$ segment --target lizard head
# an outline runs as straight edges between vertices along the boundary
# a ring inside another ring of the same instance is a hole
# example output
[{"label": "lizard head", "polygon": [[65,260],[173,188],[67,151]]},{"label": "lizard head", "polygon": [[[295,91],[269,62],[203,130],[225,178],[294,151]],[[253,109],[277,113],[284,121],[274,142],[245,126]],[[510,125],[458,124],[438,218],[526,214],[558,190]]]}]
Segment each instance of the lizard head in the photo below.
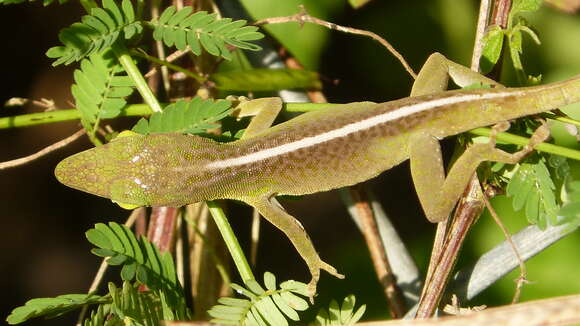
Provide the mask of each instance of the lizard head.
[{"label": "lizard head", "polygon": [[218,143],[205,138],[178,134],[136,135],[119,137],[107,144],[78,153],[65,159],[59,163],[55,169],[55,175],[60,182],[70,187],[99,196],[109,198],[123,206],[179,206],[185,204],[182,198],[183,177],[184,173],[179,174],[180,170],[188,170],[180,172],[190,173],[197,170],[180,168],[202,159],[198,156],[204,155],[207,148]]}]

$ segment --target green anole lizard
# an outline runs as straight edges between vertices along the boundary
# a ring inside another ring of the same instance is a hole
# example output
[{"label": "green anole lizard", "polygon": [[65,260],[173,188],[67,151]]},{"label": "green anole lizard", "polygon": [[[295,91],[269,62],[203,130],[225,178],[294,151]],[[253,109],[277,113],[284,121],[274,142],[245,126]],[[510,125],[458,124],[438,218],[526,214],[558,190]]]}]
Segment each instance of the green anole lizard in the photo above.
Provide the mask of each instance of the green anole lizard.
[{"label": "green anole lizard", "polygon": [[[313,295],[322,269],[338,277],[343,277],[333,267],[321,260],[302,225],[276,202],[275,195],[301,195],[330,190],[363,182],[410,158],[412,176],[419,199],[427,217],[432,222],[440,222],[449,215],[472,174],[482,161],[516,163],[549,135],[547,128],[539,128],[526,148],[512,154],[496,149],[493,136],[488,144],[474,144],[465,151],[445,177],[438,140],[476,128],[546,111],[580,100],[580,75],[563,82],[533,87],[508,89],[435,53],[428,60],[417,78],[410,97],[379,104],[369,102],[351,103],[308,113],[260,132],[251,127],[242,140],[222,144],[206,138],[173,133],[119,137],[108,144],[79,153],[64,160],[56,167],[55,173],[59,181],[71,187],[127,204],[142,206],[180,206],[204,200],[231,199],[243,201],[257,209],[265,218],[286,234],[307,264],[312,277],[308,287]],[[445,91],[449,76],[461,87],[478,82],[491,85],[491,89]],[[265,115],[257,115],[251,123],[263,129],[272,122],[278,108],[271,107]],[[492,130],[497,131],[507,128],[505,122]]]}]

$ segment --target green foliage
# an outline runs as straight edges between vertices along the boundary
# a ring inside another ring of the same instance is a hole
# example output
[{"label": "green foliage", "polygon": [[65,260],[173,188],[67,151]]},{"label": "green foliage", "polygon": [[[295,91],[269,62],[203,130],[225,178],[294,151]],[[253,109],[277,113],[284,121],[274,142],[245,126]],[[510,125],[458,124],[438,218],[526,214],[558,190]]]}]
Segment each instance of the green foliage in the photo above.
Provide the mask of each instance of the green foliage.
[{"label": "green foliage", "polygon": [[[64,295],[53,298],[42,298],[30,300],[23,306],[16,308],[6,320],[11,324],[17,324],[36,317],[52,318],[87,305],[99,304],[83,322],[84,326],[142,325],[149,326],[159,325],[162,320],[185,320],[190,318],[190,313],[186,306],[181,287],[177,281],[175,269],[172,258],[169,253],[160,254],[157,247],[144,238],[137,239],[130,229],[125,226],[110,222],[108,226],[100,223],[86,232],[87,239],[98,248],[91,250],[97,255],[108,258],[107,262],[111,265],[124,265],[120,275],[124,281],[122,289],[117,288],[113,283],[109,283],[107,295],[103,296],[92,294],[74,294]],[[144,291],[139,289],[140,284],[145,284],[149,290]],[[130,282],[134,278],[138,282]]]},{"label": "green foliage", "polygon": [[123,225],[110,221],[108,225],[101,223],[96,224],[95,227],[87,231],[86,234],[87,240],[97,247],[91,250],[95,255],[107,258],[107,263],[114,266],[123,265],[121,272],[121,276],[124,281],[130,281],[136,278],[140,283],[144,284],[153,289],[170,288],[179,288],[176,276],[175,268],[170,254],[166,252],[161,254],[157,248],[144,237],[137,239],[130,229]]},{"label": "green foliage", "polygon": [[566,186],[566,195],[565,202],[558,213],[559,223],[568,223],[571,228],[576,228],[580,226],[580,181],[574,180],[569,182]]},{"label": "green foliage", "polygon": [[236,292],[247,297],[249,299],[229,298],[221,298],[217,301],[221,304],[212,307],[207,313],[213,318],[211,322],[227,325],[245,325],[252,326],[256,325],[265,326],[269,325],[276,326],[283,326],[288,325],[287,318],[296,321],[300,320],[297,311],[302,311],[308,309],[308,302],[295,294],[304,296],[308,296],[307,285],[303,283],[295,281],[286,281],[280,284],[280,288],[276,288],[276,281],[275,277],[272,273],[266,272],[264,278],[265,289],[254,280],[248,280],[245,287],[232,283],[231,286]]},{"label": "green foliage", "polygon": [[145,284],[151,289],[159,292],[162,302],[166,319],[174,317],[172,310],[177,309],[179,318],[183,318],[186,313],[185,303],[183,299],[183,291],[178,281],[172,257],[168,252],[161,254],[156,246],[143,237],[137,239],[130,229],[125,226],[110,222],[108,226],[102,223],[95,224],[95,228],[86,231],[86,237],[96,248],[91,251],[96,255],[109,258],[105,261],[110,265],[122,265],[121,276],[124,281],[130,281],[135,279],[140,283]]},{"label": "green foliage", "polygon": [[195,134],[204,132],[208,129],[215,128],[218,126],[215,122],[230,114],[230,110],[231,102],[224,100],[213,101],[211,100],[203,100],[198,97],[196,97],[190,101],[181,100],[168,106],[161,112],[155,113],[150,117],[149,121],[143,118],[133,127],[132,131],[142,134],[146,134],[168,132],[175,132]]},{"label": "green foliage", "polygon": [[57,317],[70,311],[75,310],[85,305],[101,303],[107,301],[106,298],[93,294],[68,294],[50,298],[38,298],[27,301],[25,305],[15,308],[7,318],[7,322],[10,324],[18,324],[37,317],[52,318]]},{"label": "green foliage", "polygon": [[524,208],[526,216],[529,222],[533,224],[537,224],[540,229],[544,229],[549,225],[555,225],[557,221],[558,205],[554,193],[555,186],[551,178],[547,166],[541,158],[536,164],[528,163],[521,163],[509,183],[506,190],[508,195],[513,197],[512,207],[517,211]]},{"label": "green foliage", "polygon": [[253,69],[249,70],[222,72],[210,75],[210,80],[216,83],[216,88],[221,90],[240,91],[274,91],[286,89],[321,89],[322,85],[319,79],[318,73],[306,70],[288,69]]},{"label": "green foliage", "polygon": [[356,301],[355,295],[350,295],[345,297],[340,308],[336,300],[332,300],[328,308],[319,310],[314,325],[326,326],[335,325],[340,325],[347,326],[355,324],[363,315],[366,309],[366,305],[361,305],[358,309],[354,310]]},{"label": "green foliage", "polygon": [[133,93],[133,82],[124,72],[122,67],[118,63],[110,51],[100,54],[92,54],[89,58],[82,61],[79,69],[75,70],[74,74],[75,84],[71,87],[71,91],[76,103],[76,106],[79,111],[83,125],[92,135],[100,119],[107,118],[113,118],[119,115],[122,109],[126,104],[125,98]]},{"label": "green foliage", "polygon": [[[109,283],[109,291],[112,301],[109,307],[106,306],[102,308],[102,313],[98,310],[87,319],[84,324],[85,326],[114,325],[132,325],[155,326],[160,325],[162,320],[174,320],[176,318],[165,316],[160,304],[161,298],[154,293],[150,292],[140,292],[137,286],[125,281],[121,289],[116,287],[113,283]],[[102,318],[108,309],[107,319]]]},{"label": "green foliage", "polygon": [[192,13],[192,7],[185,7],[178,11],[174,6],[170,6],[163,12],[158,21],[153,21],[148,24],[154,28],[153,36],[155,40],[162,41],[168,46],[174,46],[181,50],[185,50],[188,45],[192,52],[197,55],[201,54],[201,47],[214,56],[220,56],[228,60],[232,59],[227,44],[238,48],[256,51],[262,48],[249,42],[263,38],[263,34],[258,32],[256,26],[245,26],[246,20],[241,20],[233,21],[229,18],[218,19],[215,13],[211,14],[203,11]]},{"label": "green foliage", "polygon": [[103,0],[102,4],[104,8],[92,8],[90,15],[82,16],[82,22],[73,24],[68,28],[63,29],[59,34],[59,40],[65,45],[50,48],[46,54],[48,57],[57,59],[52,65],[69,64],[82,59],[94,53],[98,53],[112,46],[119,38],[128,39],[142,32],[142,23],[136,20],[135,14],[131,0],[123,0],[120,9],[114,0]]},{"label": "green foliage", "polygon": [[540,41],[536,33],[529,27],[527,22],[521,17],[521,13],[537,11],[540,8],[541,0],[515,0],[509,14],[507,29],[502,29],[496,26],[490,29],[486,34],[483,40],[484,44],[481,61],[481,69],[482,73],[489,73],[502,54],[504,40],[507,41],[508,48],[519,82],[523,85],[529,83],[534,84],[539,82],[539,77],[527,76],[525,72],[521,61],[523,33],[527,33],[538,45]]}]

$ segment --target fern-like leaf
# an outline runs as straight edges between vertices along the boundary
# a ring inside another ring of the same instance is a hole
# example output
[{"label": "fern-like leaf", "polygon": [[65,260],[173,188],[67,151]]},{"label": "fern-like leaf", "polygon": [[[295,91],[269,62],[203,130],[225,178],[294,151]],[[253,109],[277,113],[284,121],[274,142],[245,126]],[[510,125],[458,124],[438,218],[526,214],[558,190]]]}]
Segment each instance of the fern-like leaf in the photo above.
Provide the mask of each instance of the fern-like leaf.
[{"label": "fern-like leaf", "polygon": [[321,326],[328,326],[332,325],[341,326],[349,326],[355,324],[363,315],[366,309],[366,305],[363,305],[354,311],[356,300],[355,296],[352,294],[344,298],[342,305],[340,307],[337,301],[332,300],[328,308],[319,310],[314,325]]},{"label": "fern-like leaf", "polygon": [[150,292],[140,292],[136,286],[124,281],[122,289],[117,288],[113,283],[109,283],[109,292],[112,298],[112,315],[125,325],[127,321],[131,321],[130,325],[156,326],[160,325],[162,320],[174,320],[174,317],[164,316],[158,297],[154,294]]},{"label": "fern-like leaf", "polygon": [[525,208],[525,213],[529,222],[533,224],[537,224],[540,229],[545,229],[547,225],[556,225],[557,219],[558,205],[554,193],[555,186],[551,179],[550,174],[543,160],[539,160],[536,164],[525,163],[520,164],[518,169],[508,184],[506,193],[514,198],[512,204],[515,211]]},{"label": "fern-like leaf", "polygon": [[103,257],[108,257],[107,262],[110,265],[124,265],[121,274],[124,281],[130,281],[136,278],[142,283],[154,289],[159,289],[163,283],[172,287],[178,287],[173,261],[165,258],[169,253],[161,254],[157,248],[144,238],[137,239],[131,230],[125,226],[111,221],[108,225],[101,223],[96,224],[94,228],[87,231],[86,236],[89,241],[96,246],[92,251],[95,255]]},{"label": "fern-like leaf", "polygon": [[275,277],[272,273],[266,272],[264,278],[265,290],[259,283],[254,280],[250,280],[246,282],[245,287],[232,283],[231,286],[237,292],[247,297],[249,299],[227,298],[221,298],[217,301],[221,304],[212,307],[207,313],[213,318],[212,322],[219,324],[231,325],[266,326],[270,325],[275,326],[283,326],[288,325],[287,318],[296,321],[300,319],[297,312],[308,309],[308,302],[296,294],[304,296],[308,296],[307,285],[303,283],[295,281],[287,281],[280,284],[280,288],[276,288],[276,281]]},{"label": "fern-like leaf", "polygon": [[53,318],[81,307],[87,305],[100,303],[108,301],[106,298],[92,294],[69,294],[67,295],[63,295],[52,298],[38,298],[30,300],[23,306],[15,308],[7,318],[7,322],[10,324],[18,324],[37,317]]},{"label": "fern-like leaf", "polygon": [[209,14],[203,11],[196,12],[192,14],[192,7],[185,7],[179,11],[173,6],[169,6],[162,14],[158,20],[148,23],[154,28],[153,36],[155,40],[162,41],[168,46],[174,46],[181,50],[185,50],[188,46],[194,54],[199,55],[202,47],[209,53],[215,56],[220,56],[228,60],[231,60],[231,54],[226,45],[244,49],[256,51],[261,49],[259,46],[249,42],[263,38],[263,34],[257,31],[258,28],[253,26],[245,26],[247,21],[241,20],[233,21],[229,18],[218,19],[216,14]]},{"label": "fern-like leaf", "polygon": [[125,97],[131,95],[134,89],[132,80],[124,73],[122,68],[112,56],[112,52],[106,52],[102,54],[94,54],[81,62],[80,69],[75,70],[74,75],[75,83],[71,88],[72,95],[75,99],[77,109],[79,110],[82,122],[86,129],[91,133],[100,119],[113,118],[119,115],[122,109],[126,104]]},{"label": "fern-like leaf", "polygon": [[85,318],[82,325],[85,326],[104,326],[106,322],[108,325],[114,325],[113,321],[112,323],[111,312],[112,308],[110,304],[103,304],[98,306],[95,310],[92,310],[87,318]]},{"label": "fern-like leaf", "polygon": [[208,129],[214,128],[218,126],[215,122],[226,116],[231,112],[230,108],[231,104],[229,101],[221,100],[216,101],[206,100],[197,97],[189,101],[182,100],[168,106],[161,112],[152,114],[149,121],[143,118],[133,127],[132,131],[142,134],[146,134],[168,132],[175,132],[195,134],[204,132]]},{"label": "fern-like leaf", "polygon": [[73,24],[69,27],[62,30],[59,34],[59,39],[64,45],[50,48],[46,54],[48,57],[57,59],[52,65],[68,64],[85,58],[93,53],[99,53],[110,47],[121,37],[128,39],[132,38],[136,34],[141,33],[142,29],[141,22],[135,20],[135,15],[133,6],[130,0],[123,0],[120,9],[114,0],[103,0],[102,4],[103,8],[92,8],[90,15],[82,16],[82,22],[78,22]]}]

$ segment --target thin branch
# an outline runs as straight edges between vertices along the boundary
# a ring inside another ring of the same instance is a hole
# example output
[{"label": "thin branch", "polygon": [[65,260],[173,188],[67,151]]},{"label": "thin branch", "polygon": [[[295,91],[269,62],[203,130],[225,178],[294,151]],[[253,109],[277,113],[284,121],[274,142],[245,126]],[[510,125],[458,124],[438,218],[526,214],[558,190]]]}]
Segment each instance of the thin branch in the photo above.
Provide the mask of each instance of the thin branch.
[{"label": "thin branch", "polygon": [[357,217],[359,222],[371,256],[375,271],[384,291],[392,318],[401,318],[406,313],[405,304],[403,300],[388,259],[386,251],[380,237],[376,220],[371,207],[371,203],[362,186],[351,186],[348,189],[355,208],[357,212]]},{"label": "thin branch", "polygon": [[251,237],[250,262],[253,267],[256,267],[258,248],[260,236],[260,227],[261,217],[259,213],[256,209],[253,209],[251,229]]},{"label": "thin branch", "polygon": [[[453,278],[449,287],[449,292],[457,294],[461,301],[470,300],[518,266],[513,257],[513,250],[508,243],[505,241],[484,254],[471,266],[466,267],[459,271]],[[533,225],[525,228],[513,235],[512,238],[521,257],[525,261],[538,254],[562,238],[574,232],[577,228],[568,225],[550,226],[544,230],[540,230],[537,226]]]},{"label": "thin branch", "polygon": [[480,59],[482,54],[483,46],[483,39],[487,25],[487,21],[489,16],[490,4],[491,0],[481,0],[477,25],[472,58],[470,68],[474,71],[479,71],[479,67]]},{"label": "thin branch", "polygon": [[298,22],[302,27],[305,22],[312,23],[325,27],[329,29],[351,34],[361,35],[369,37],[377,41],[386,48],[394,56],[396,57],[413,79],[416,79],[416,74],[400,53],[387,41],[375,33],[368,31],[339,25],[311,16],[307,13],[303,5],[299,5],[299,13],[290,16],[274,17],[262,19],[255,22],[254,25],[275,24],[294,22]]},{"label": "thin branch", "polygon": [[[170,86],[168,67],[165,64],[160,67],[161,71],[161,78],[164,90],[166,94],[169,94]],[[166,58],[165,50],[163,42],[160,40],[154,41],[155,47],[160,61],[164,61]],[[160,0],[156,0],[151,2],[152,3],[150,11],[151,11],[151,18],[154,20],[158,20],[159,16],[160,6],[161,2]]]},{"label": "thin branch", "polygon": [[479,181],[474,185],[475,178],[470,181],[470,186],[464,193],[464,199],[459,202],[450,227],[448,233],[445,237],[443,247],[438,254],[432,256],[430,264],[434,264],[431,275],[427,275],[424,290],[420,299],[416,317],[419,318],[426,318],[432,316],[436,309],[443,295],[450,275],[457,259],[460,250],[463,244],[469,230],[481,213],[483,209],[483,205],[480,198],[481,194],[479,187]]},{"label": "thin branch", "polygon": [[64,147],[73,142],[85,134],[85,130],[81,129],[72,135],[41,150],[31,155],[17,159],[12,160],[4,162],[0,162],[0,170],[18,166],[26,164],[48,154],[54,151]]},{"label": "thin branch", "polygon": [[[189,52],[190,50],[188,46],[184,51],[179,50],[174,52],[168,56],[166,58],[164,62],[166,62],[170,63],[180,58]],[[155,67],[148,71],[143,77],[148,78],[154,76],[158,71],[159,67]]]},{"label": "thin branch", "polygon": [[[205,82],[208,79],[200,76],[189,70],[177,65],[175,65],[170,62],[166,60],[162,60],[155,57],[149,55],[139,48],[138,50],[131,51],[131,55],[132,54],[142,57],[150,61],[163,67],[166,67],[175,71],[181,72],[187,76],[196,80],[201,83]],[[152,70],[148,72],[144,77],[147,78],[153,75],[156,70],[152,69]]]},{"label": "thin branch", "polygon": [[496,223],[500,228],[507,242],[512,249],[516,259],[519,265],[520,270],[520,274],[516,282],[516,289],[514,295],[512,299],[512,304],[517,303],[519,300],[521,292],[521,289],[524,283],[527,283],[527,273],[525,264],[517,248],[512,239],[511,235],[497,214],[490,202],[488,196],[486,192],[484,192],[482,197],[485,204],[492,217]]}]

